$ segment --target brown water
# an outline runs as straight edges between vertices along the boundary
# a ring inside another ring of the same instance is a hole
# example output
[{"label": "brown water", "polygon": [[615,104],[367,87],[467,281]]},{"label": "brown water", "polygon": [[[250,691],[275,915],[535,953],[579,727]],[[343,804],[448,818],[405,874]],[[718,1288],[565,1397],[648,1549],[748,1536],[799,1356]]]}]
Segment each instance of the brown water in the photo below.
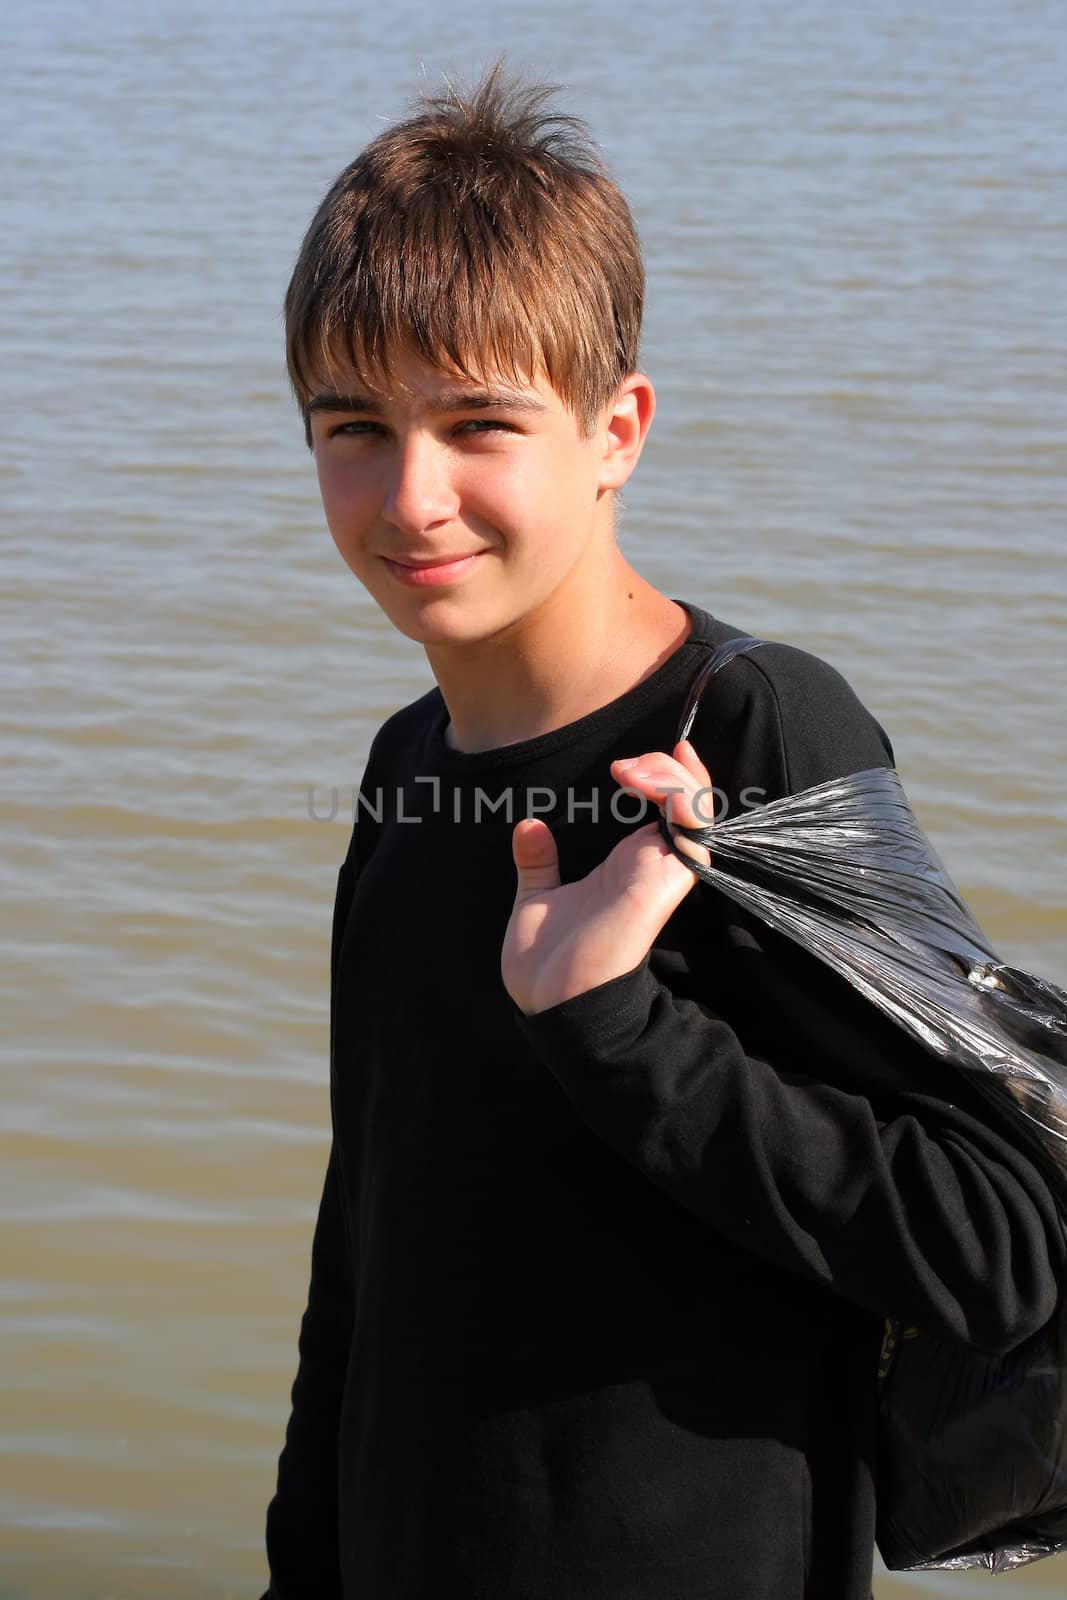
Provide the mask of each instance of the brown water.
[{"label": "brown water", "polygon": [[[24,3],[9,16],[1,111],[7,268],[0,485],[4,511],[2,771],[4,1088],[0,1313],[7,1385],[0,1420],[0,1600],[174,1600],[260,1593],[262,1525],[285,1421],[327,1130],[328,939],[335,873],[348,839],[344,803],[330,822],[330,790],[350,793],[379,720],[428,684],[424,661],[362,598],[322,529],[308,460],[284,391],[277,308],[302,225],[331,175],[418,84],[418,63],[464,71],[497,48],[568,84],[631,194],[650,258],[647,363],[661,394],[655,436],[626,502],[626,548],[653,581],[761,634],[802,643],[839,665],[890,732],[908,793],[967,897],[1004,956],[1067,981],[1064,792],[1067,241],[1067,15],[1054,4],[809,3],[693,6],[657,14],[601,1],[451,12],[402,3],[382,19],[324,0],[306,13],[278,5]],[[878,1598],[983,1592],[971,1578],[878,1579]],[[1064,1557],[997,1584],[998,1593],[1061,1594],[1067,1575]]]}]

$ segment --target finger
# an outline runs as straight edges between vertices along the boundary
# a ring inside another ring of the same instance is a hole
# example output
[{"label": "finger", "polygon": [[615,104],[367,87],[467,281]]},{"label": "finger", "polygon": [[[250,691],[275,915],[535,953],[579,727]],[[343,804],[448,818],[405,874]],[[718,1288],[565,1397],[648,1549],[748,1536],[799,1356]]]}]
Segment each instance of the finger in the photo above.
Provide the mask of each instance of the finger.
[{"label": "finger", "polygon": [[[713,825],[716,819],[716,794],[710,773],[689,740],[682,740],[675,745],[674,756],[698,782],[698,788],[690,800],[691,809],[696,818],[695,826],[706,827]],[[692,840],[678,837],[676,841],[679,848],[689,857],[705,865],[710,864],[710,853],[708,849]]]},{"label": "finger", "polygon": [[[714,818],[714,796],[708,771],[689,745],[689,766],[662,752],[653,752],[631,760],[612,763],[613,774],[619,783],[660,805],[671,828],[676,850],[688,859],[703,865],[709,864],[710,856],[706,847],[673,831],[676,827],[701,828],[709,826]],[[680,743],[674,747],[679,754],[684,754]]]},{"label": "finger", "polygon": [[512,841],[513,858],[517,874],[516,901],[522,900],[530,895],[560,887],[558,853],[554,838],[548,825],[540,819],[528,818],[520,821],[513,830]]},{"label": "finger", "polygon": [[[636,881],[648,887],[642,891],[653,895],[662,913],[662,923],[695,885],[696,875],[678,860],[678,852],[664,840],[658,821],[634,830],[618,849],[629,848]],[[677,843],[682,853],[701,853],[702,847],[680,836]]]},{"label": "finger", "polygon": [[675,745],[673,755],[690,773],[697,781],[700,787],[712,788],[712,777],[694,747],[689,740],[682,740]]},{"label": "finger", "polygon": [[669,822],[686,827],[707,827],[714,818],[710,778],[697,757],[698,772],[692,772],[678,760],[661,752],[651,752],[641,757],[612,763],[611,771],[619,784],[653,801],[665,810]]}]

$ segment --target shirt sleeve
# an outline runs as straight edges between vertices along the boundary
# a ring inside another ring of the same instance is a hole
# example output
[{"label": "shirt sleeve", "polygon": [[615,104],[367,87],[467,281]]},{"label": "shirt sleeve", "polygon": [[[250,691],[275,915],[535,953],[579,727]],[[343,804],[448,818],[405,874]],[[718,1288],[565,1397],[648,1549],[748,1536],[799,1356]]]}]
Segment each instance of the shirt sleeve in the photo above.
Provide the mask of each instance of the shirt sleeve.
[{"label": "shirt sleeve", "polygon": [[266,1540],[271,1586],[264,1600],[296,1600],[311,1593],[324,1600],[343,1595],[338,1553],[337,1449],[342,1396],[350,1346],[354,1312],[351,1275],[336,1160],[331,1151],[313,1244],[311,1278],[307,1306],[301,1323],[298,1372],[292,1388],[291,1413],[279,1462],[276,1492],[267,1511]]},{"label": "shirt sleeve", "polygon": [[[335,1148],[331,1146],[312,1248],[310,1287],[299,1336],[297,1373],[291,1392],[291,1413],[278,1466],[276,1491],[267,1511],[266,1542],[271,1584],[263,1600],[300,1600],[313,1593],[317,1600],[341,1600],[342,1586],[338,1552],[338,1442],[342,1400],[354,1322],[354,1274],[339,1164]],[[352,846],[338,876],[331,943],[331,1072],[338,955],[357,874],[356,853]],[[357,842],[363,824],[353,831]]]},{"label": "shirt sleeve", "polygon": [[[653,961],[533,1016],[515,1010],[517,1026],[592,1130],[670,1196],[730,1241],[881,1316],[894,1316],[993,1354],[1013,1347],[1046,1322],[1054,1310],[1065,1251],[1058,1211],[1043,1178],[961,1074],[928,1054],[817,959],[747,919],[739,950],[723,944],[688,953],[692,971],[743,959],[743,980],[710,983],[682,996],[656,978]],[[769,797],[893,759],[887,738],[837,673],[800,652],[789,652],[784,674],[769,650],[763,665],[745,658],[759,709],[743,719],[738,743],[756,726],[760,745],[740,767],[764,776]],[[709,893],[699,882],[687,899]]]}]

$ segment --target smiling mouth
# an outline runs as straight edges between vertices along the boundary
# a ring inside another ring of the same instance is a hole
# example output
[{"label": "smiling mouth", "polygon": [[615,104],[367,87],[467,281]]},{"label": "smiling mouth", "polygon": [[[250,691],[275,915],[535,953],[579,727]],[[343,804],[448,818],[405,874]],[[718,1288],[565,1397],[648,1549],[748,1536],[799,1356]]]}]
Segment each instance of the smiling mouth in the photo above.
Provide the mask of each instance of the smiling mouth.
[{"label": "smiling mouth", "polygon": [[387,569],[401,583],[418,586],[444,585],[460,578],[471,569],[483,551],[479,550],[461,555],[433,558],[427,561],[381,557]]},{"label": "smiling mouth", "polygon": [[468,560],[481,553],[480,550],[451,556],[437,557],[425,560],[415,560],[403,558],[383,558],[395,565],[399,565],[412,570],[423,570],[443,566],[455,565],[460,562]]}]

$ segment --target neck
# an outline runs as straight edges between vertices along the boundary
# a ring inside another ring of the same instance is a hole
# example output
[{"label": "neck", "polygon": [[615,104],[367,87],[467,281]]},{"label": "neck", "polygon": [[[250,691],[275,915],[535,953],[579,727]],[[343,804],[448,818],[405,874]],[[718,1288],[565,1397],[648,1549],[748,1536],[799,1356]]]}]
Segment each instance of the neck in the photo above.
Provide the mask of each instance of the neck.
[{"label": "neck", "polygon": [[449,712],[448,743],[470,754],[534,738],[580,719],[636,686],[676,650],[691,629],[687,614],[643,579],[617,551],[605,581],[577,607],[564,586],[535,611],[492,638],[461,647],[427,647],[428,658]]}]

